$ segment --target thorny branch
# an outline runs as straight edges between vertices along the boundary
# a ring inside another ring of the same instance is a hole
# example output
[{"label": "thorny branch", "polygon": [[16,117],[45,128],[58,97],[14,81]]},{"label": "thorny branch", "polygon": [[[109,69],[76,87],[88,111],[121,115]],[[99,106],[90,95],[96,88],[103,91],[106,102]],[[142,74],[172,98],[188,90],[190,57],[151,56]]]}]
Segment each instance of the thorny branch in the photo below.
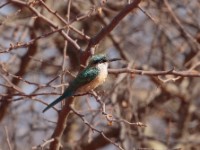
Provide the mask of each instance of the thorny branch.
[{"label": "thorny branch", "polygon": [[114,142],[104,134],[104,132],[99,130],[91,125],[84,117],[85,116],[79,113],[74,109],[71,107],[71,109],[75,114],[81,118],[84,123],[85,124],[93,131],[95,131],[102,135],[104,138],[117,147],[122,150],[124,150],[120,145]]},{"label": "thorny branch", "polygon": [[[55,29],[58,29],[59,28],[57,24],[53,23],[53,21],[52,21],[48,18],[43,15],[39,12],[32,6],[30,5],[33,3],[28,3],[18,0],[11,0],[10,2],[18,4],[28,8],[39,18],[46,22]],[[62,30],[58,32],[68,41],[78,50],[81,51],[81,49],[79,45],[78,46],[77,42],[67,35],[65,31]]]},{"label": "thorny branch", "polygon": [[200,77],[200,72],[196,71],[189,70],[187,71],[175,71],[174,68],[169,70],[163,71],[151,71],[139,70],[133,69],[123,68],[121,69],[109,69],[109,73],[113,74],[126,73],[136,74],[143,75],[155,76],[164,75],[172,75],[184,77]]}]

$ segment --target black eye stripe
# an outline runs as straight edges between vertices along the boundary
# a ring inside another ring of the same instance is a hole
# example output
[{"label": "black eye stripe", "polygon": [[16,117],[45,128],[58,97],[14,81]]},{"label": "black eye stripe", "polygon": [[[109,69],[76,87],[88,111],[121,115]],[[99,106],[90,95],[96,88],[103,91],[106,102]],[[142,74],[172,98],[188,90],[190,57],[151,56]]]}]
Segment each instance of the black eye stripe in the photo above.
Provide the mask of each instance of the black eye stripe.
[{"label": "black eye stripe", "polygon": [[107,59],[106,58],[99,58],[94,60],[90,63],[95,65],[99,63],[103,63],[107,62]]}]

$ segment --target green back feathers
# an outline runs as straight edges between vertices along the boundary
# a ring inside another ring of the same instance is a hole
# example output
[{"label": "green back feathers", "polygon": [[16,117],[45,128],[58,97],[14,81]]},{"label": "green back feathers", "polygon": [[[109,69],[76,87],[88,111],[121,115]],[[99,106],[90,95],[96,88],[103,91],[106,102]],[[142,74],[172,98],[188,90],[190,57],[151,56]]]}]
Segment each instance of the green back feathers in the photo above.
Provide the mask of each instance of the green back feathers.
[{"label": "green back feathers", "polygon": [[71,90],[75,90],[80,87],[90,82],[96,78],[96,77],[99,73],[99,72],[98,68],[93,67],[89,67],[85,68],[82,72],[81,71],[70,85],[72,87],[68,87],[73,89]]}]

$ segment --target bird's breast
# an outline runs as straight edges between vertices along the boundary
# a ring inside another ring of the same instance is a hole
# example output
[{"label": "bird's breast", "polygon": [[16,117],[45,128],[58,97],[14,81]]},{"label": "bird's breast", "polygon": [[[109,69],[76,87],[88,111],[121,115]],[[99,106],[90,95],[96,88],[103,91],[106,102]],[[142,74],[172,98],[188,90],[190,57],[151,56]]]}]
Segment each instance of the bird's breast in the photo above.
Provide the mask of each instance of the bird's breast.
[{"label": "bird's breast", "polygon": [[90,91],[94,89],[103,83],[107,77],[108,73],[107,68],[107,64],[100,64],[97,66],[99,70],[99,73],[96,78],[87,84],[81,87],[77,90],[77,93],[85,93]]}]

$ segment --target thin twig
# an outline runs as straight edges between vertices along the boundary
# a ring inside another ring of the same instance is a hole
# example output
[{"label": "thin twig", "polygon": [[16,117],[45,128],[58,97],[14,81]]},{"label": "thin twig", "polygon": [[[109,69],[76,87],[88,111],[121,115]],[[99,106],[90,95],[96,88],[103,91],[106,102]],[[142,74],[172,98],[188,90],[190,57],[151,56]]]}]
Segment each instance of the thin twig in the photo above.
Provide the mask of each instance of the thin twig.
[{"label": "thin twig", "polygon": [[12,148],[9,137],[7,127],[5,125],[4,128],[6,135],[6,139],[9,149],[10,150],[12,150]]},{"label": "thin twig", "polygon": [[32,147],[32,150],[36,150],[41,148],[43,150],[46,145],[54,141],[54,139],[52,138],[48,140],[44,140],[44,143],[41,144],[37,146]]},{"label": "thin twig", "polygon": [[139,70],[133,69],[124,68],[120,69],[109,69],[109,73],[113,74],[126,73],[136,74],[143,75],[155,76],[162,75],[172,75],[184,77],[200,77],[200,72],[187,70],[185,71],[175,71],[174,68],[169,70],[163,71],[151,71]]}]

